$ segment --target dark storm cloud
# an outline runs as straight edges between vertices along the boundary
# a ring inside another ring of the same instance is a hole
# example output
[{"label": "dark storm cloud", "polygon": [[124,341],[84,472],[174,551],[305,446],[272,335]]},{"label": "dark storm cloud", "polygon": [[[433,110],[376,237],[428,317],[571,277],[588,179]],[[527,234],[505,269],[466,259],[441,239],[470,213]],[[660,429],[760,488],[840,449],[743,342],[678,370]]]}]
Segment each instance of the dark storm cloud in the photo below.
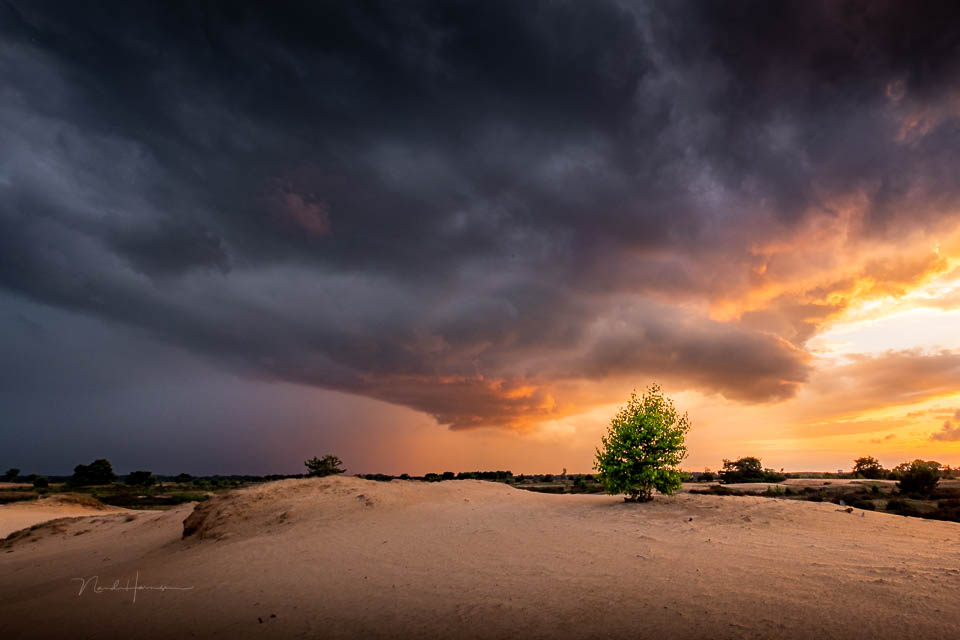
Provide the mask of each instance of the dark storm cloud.
[{"label": "dark storm cloud", "polygon": [[811,2],[781,3],[451,2],[377,3],[5,3],[0,9],[0,68],[5,78],[0,99],[0,285],[21,296],[127,325],[246,374],[360,393],[420,409],[456,426],[509,423],[552,416],[578,379],[657,376],[747,402],[789,398],[808,377],[809,358],[802,348],[821,303],[787,300],[738,324],[716,322],[690,302],[750,287],[751,246],[815,216],[835,217],[834,199],[858,192],[867,200],[864,234],[896,234],[905,224],[934,225],[960,198],[951,170],[960,158],[960,129],[951,107],[956,99],[958,24],[951,5]]}]

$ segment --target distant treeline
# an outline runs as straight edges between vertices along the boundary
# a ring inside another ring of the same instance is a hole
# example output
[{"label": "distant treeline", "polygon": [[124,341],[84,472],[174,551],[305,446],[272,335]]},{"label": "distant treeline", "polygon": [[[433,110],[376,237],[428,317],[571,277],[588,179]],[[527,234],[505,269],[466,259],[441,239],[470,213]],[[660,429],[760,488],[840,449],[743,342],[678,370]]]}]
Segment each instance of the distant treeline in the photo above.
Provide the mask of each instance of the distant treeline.
[{"label": "distant treeline", "polygon": [[514,477],[511,471],[480,471],[458,472],[447,471],[440,473],[428,473],[422,476],[415,476],[405,473],[399,475],[375,474],[358,474],[357,477],[375,481],[410,480],[432,482],[452,480],[463,480],[468,479],[507,482],[513,481]]},{"label": "distant treeline", "polygon": [[[167,483],[177,483],[216,486],[224,486],[306,478],[310,474],[275,474],[263,475],[239,474],[225,475],[219,474],[199,476],[183,473],[172,475],[157,474],[147,471],[135,471],[128,474],[115,474],[109,462],[102,458],[87,465],[78,465],[72,475],[57,475],[41,476],[36,474],[22,475],[18,469],[11,469],[1,477],[8,482],[34,482],[40,479],[53,483],[61,483],[73,486],[87,486],[120,482],[131,485],[149,485]],[[593,474],[515,474],[508,470],[491,471],[449,471],[416,475],[406,474],[392,475],[379,473],[355,474],[355,477],[378,481],[405,480],[436,482],[451,480],[480,480],[509,483],[548,484],[558,482],[597,482]]]},{"label": "distant treeline", "polygon": [[515,475],[510,471],[478,471],[456,472],[449,471],[440,473],[428,473],[421,476],[412,476],[408,474],[393,475],[381,474],[360,474],[356,476],[369,480],[388,482],[394,480],[404,480],[428,482],[439,482],[455,480],[480,480],[503,483],[526,490],[545,493],[600,493],[604,489],[594,474],[523,474]]}]

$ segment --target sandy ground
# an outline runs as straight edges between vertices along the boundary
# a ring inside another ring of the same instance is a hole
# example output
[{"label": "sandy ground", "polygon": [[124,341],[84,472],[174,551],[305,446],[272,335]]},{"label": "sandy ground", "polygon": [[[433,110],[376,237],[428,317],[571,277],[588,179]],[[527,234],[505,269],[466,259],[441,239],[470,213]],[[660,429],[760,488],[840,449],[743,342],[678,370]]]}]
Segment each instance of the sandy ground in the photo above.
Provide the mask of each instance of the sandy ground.
[{"label": "sandy ground", "polygon": [[[478,481],[382,483],[339,477],[271,482],[164,512],[104,514],[50,523],[0,544],[0,637],[295,638],[602,638],[611,637],[816,638],[895,637],[906,631],[918,637],[955,637],[960,624],[960,525],[870,512],[845,513],[828,503],[682,494],[636,506],[608,496],[538,494]],[[139,585],[140,590],[109,590],[116,586]],[[142,589],[167,585],[187,590]]]},{"label": "sandy ground", "polygon": [[129,510],[105,506],[97,508],[55,498],[46,498],[41,500],[18,502],[4,505],[0,505],[0,539],[13,532],[36,524],[60,518],[69,518],[111,513],[127,512]]}]

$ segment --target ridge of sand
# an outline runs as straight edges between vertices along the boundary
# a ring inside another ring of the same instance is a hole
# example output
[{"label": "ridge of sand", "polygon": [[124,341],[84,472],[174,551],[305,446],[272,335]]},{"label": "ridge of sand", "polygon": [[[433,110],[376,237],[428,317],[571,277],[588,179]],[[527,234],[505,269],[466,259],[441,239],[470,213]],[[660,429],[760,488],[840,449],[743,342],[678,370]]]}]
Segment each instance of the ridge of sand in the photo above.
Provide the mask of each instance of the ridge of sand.
[{"label": "ridge of sand", "polygon": [[[480,481],[378,483],[353,477],[278,481],[235,491],[196,505],[134,515],[114,514],[42,525],[29,536],[0,544],[0,632],[17,637],[49,637],[51,630],[68,629],[78,637],[249,637],[409,638],[698,637],[831,638],[888,637],[898,628],[933,637],[952,637],[960,620],[960,525],[860,511],[849,514],[828,503],[682,494],[635,506],[611,496],[538,494]],[[167,585],[185,590],[136,592],[112,591],[78,593],[78,579],[94,576],[103,584]]]},{"label": "ridge of sand", "polygon": [[126,509],[104,505],[92,499],[80,499],[69,496],[53,496],[34,500],[0,505],[0,540],[13,532],[55,519],[86,516],[95,514],[128,512]]}]

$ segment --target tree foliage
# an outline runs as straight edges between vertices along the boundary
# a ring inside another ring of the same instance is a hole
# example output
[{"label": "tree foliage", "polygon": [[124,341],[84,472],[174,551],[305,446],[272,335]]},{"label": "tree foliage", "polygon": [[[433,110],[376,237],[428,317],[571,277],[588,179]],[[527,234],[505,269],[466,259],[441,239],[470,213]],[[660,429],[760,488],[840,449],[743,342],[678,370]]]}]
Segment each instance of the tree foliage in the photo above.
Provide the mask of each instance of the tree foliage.
[{"label": "tree foliage", "polygon": [[343,473],[345,470],[341,468],[342,462],[337,456],[328,454],[319,459],[315,457],[305,461],[305,464],[308,470],[308,475],[312,477],[323,477]]},{"label": "tree foliage", "polygon": [[651,500],[654,489],[667,495],[680,488],[683,475],[678,466],[686,456],[685,437],[690,427],[688,415],[678,413],[671,399],[665,396],[658,385],[653,384],[641,398],[632,393],[627,403],[612,419],[606,435],[602,437],[602,446],[596,450],[595,468],[599,471],[599,480],[610,495],[628,494],[625,500],[634,502]]},{"label": "tree foliage", "polygon": [[723,469],[719,473],[722,482],[727,484],[759,482],[782,482],[786,476],[771,469],[764,469],[759,458],[751,456],[746,456],[733,461],[723,459]]},{"label": "tree foliage", "polygon": [[116,476],[113,471],[111,463],[105,459],[97,459],[89,465],[77,465],[70,480],[70,484],[76,486],[82,486],[110,484],[116,480]]},{"label": "tree foliage", "polygon": [[854,460],[853,472],[862,476],[868,479],[881,479],[885,477],[887,472],[876,458],[869,456],[864,456]]},{"label": "tree foliage", "polygon": [[20,468],[10,468],[2,475],[2,480],[6,482],[13,482],[19,476],[20,472]]},{"label": "tree foliage", "polygon": [[940,463],[933,461],[926,461],[918,459],[911,462],[904,462],[893,469],[893,475],[899,479],[897,487],[902,493],[910,493],[929,494],[936,488],[940,478]]},{"label": "tree foliage", "polygon": [[130,473],[126,479],[126,484],[133,486],[151,486],[155,481],[152,472],[144,470],[139,470]]}]

